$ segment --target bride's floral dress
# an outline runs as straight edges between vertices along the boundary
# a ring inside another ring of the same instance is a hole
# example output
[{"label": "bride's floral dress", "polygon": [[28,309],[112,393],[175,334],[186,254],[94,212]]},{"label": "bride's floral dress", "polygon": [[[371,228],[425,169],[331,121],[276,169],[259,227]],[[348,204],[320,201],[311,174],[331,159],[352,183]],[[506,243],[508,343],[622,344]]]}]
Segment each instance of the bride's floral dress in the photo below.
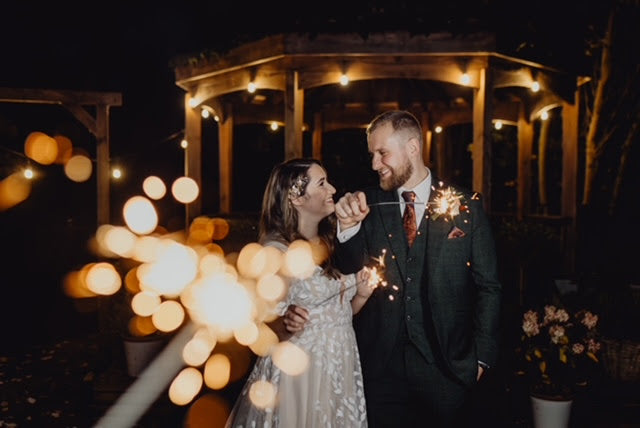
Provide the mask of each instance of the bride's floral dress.
[{"label": "bride's floral dress", "polygon": [[[319,266],[309,278],[291,280],[287,297],[278,305],[280,316],[291,303],[309,310],[309,320],[302,331],[293,336],[289,341],[307,353],[310,361],[306,370],[294,376],[282,372],[273,362],[271,355],[258,358],[227,420],[226,428],[279,427],[294,428],[367,427],[365,399],[359,354],[352,324],[352,311],[350,302],[356,292],[355,275],[345,276],[343,280],[333,279],[323,274]],[[268,381],[276,388],[276,399],[274,406],[263,409],[253,405],[248,395],[252,384],[257,381]]]}]

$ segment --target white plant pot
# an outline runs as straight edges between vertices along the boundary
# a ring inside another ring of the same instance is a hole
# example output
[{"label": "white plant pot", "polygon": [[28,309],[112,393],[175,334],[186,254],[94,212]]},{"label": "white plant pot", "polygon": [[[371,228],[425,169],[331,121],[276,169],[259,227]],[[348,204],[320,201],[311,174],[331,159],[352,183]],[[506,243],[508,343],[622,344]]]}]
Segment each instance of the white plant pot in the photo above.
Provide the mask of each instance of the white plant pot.
[{"label": "white plant pot", "polygon": [[138,377],[140,374],[160,351],[165,344],[165,340],[162,338],[124,338],[124,348],[126,359],[128,375],[132,377]]},{"label": "white plant pot", "polygon": [[573,400],[551,400],[538,397],[531,395],[533,423],[534,428],[567,428],[569,424]]}]

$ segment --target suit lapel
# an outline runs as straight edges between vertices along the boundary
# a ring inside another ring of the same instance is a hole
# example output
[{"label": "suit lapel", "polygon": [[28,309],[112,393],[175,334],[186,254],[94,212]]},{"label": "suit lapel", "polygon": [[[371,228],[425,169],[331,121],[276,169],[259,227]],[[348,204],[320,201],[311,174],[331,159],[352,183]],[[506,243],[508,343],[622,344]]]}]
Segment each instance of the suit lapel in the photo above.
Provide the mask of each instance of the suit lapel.
[{"label": "suit lapel", "polygon": [[[395,255],[395,262],[401,274],[401,278],[405,276],[405,267],[407,242],[400,214],[400,209],[397,204],[379,205],[380,223],[383,225],[385,236],[392,254]],[[398,202],[397,192],[381,191],[379,202]],[[391,261],[389,257],[386,258],[387,264]]]},{"label": "suit lapel", "polygon": [[[429,217],[427,223],[427,263],[429,272],[435,272],[440,256],[442,245],[453,225],[442,216],[438,217],[435,221],[432,217],[430,213],[428,213]],[[429,199],[429,206],[433,206],[433,205],[437,196],[437,192],[432,189]]]}]

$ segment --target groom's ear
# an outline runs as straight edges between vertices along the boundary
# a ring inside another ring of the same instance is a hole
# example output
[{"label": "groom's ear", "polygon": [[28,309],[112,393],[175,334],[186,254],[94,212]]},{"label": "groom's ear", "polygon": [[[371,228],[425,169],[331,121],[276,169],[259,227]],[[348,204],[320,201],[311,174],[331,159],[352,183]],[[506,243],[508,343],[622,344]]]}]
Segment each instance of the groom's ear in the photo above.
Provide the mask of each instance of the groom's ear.
[{"label": "groom's ear", "polygon": [[409,152],[410,155],[414,155],[418,154],[421,156],[420,144],[418,138],[414,137],[413,137],[408,140],[407,144]]}]

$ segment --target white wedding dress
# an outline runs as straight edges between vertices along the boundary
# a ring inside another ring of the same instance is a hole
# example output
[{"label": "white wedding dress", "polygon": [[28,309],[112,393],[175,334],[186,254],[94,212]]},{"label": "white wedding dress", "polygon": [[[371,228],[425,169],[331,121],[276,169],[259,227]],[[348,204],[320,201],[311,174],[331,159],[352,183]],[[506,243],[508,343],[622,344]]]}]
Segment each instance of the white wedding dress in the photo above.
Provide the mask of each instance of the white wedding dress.
[{"label": "white wedding dress", "polygon": [[[290,342],[305,351],[309,357],[308,367],[302,374],[291,376],[281,371],[274,363],[270,355],[258,358],[227,420],[226,428],[276,428],[337,428],[348,427],[361,428],[367,426],[366,411],[360,360],[352,323],[352,311],[350,302],[356,292],[354,274],[346,276],[344,293],[340,293],[343,281],[325,276],[320,267],[316,267],[312,276],[303,280],[292,279],[287,297],[278,305],[281,316],[290,304],[301,306],[309,310],[309,320],[302,331],[291,337]],[[249,397],[249,389],[253,383],[260,380],[270,382],[276,389],[276,404],[271,408],[262,409],[253,405]]]}]

